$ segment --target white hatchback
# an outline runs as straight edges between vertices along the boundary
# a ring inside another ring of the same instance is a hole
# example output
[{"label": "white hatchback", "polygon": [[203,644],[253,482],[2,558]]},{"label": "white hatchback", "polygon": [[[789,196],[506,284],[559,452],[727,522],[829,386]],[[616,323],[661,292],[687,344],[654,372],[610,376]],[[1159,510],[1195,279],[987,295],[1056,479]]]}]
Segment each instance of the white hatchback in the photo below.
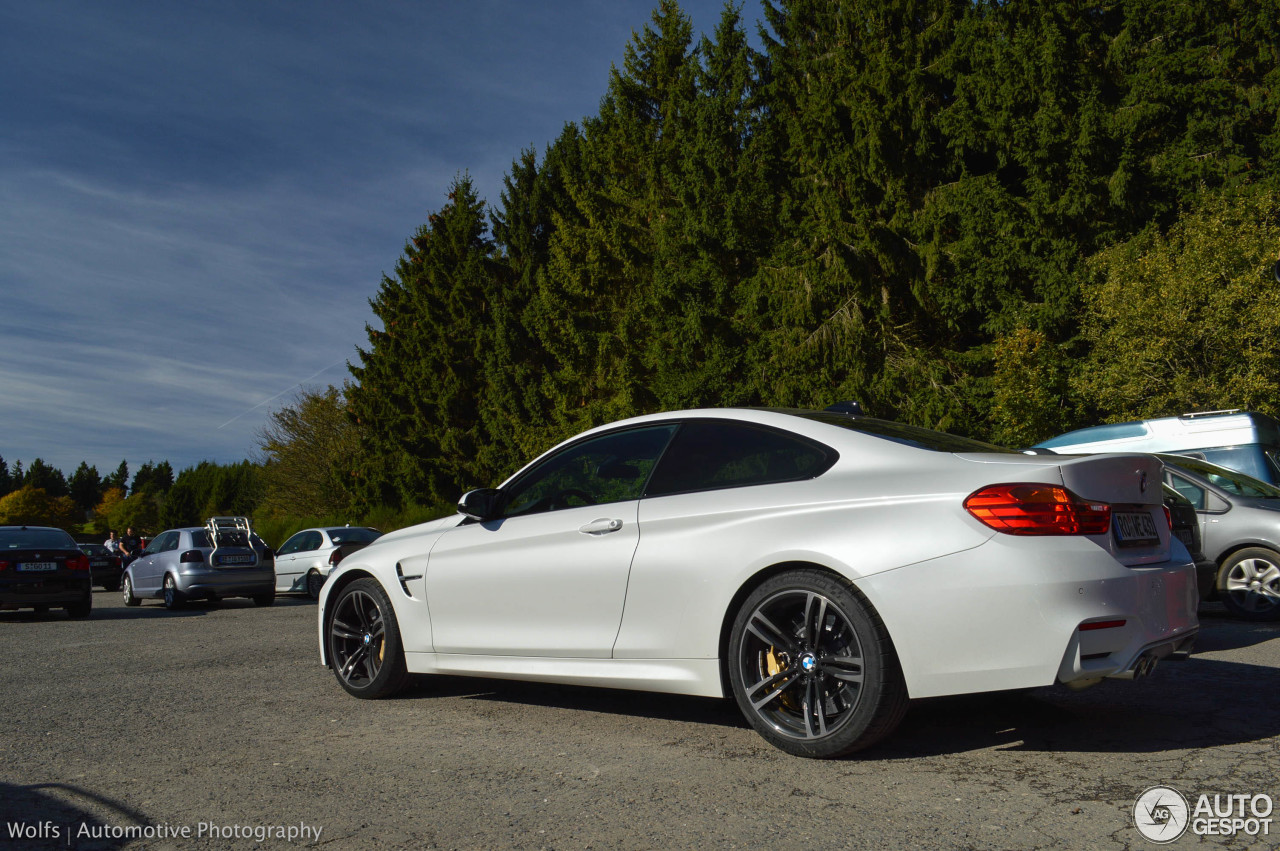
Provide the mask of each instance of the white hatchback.
[{"label": "white hatchback", "polygon": [[355,697],[380,698],[398,691],[410,673],[482,676],[733,698],[763,738],[791,754],[828,758],[863,748],[891,732],[913,698],[1145,676],[1160,658],[1188,653],[1198,628],[1195,572],[1185,547],[1173,537],[1162,501],[1161,461],[1147,454],[1074,457],[1021,454],[926,429],[832,411],[717,409],[655,414],[596,428],[552,448],[499,487],[466,493],[456,515],[391,533],[342,562],[321,591],[318,624],[321,658]]}]

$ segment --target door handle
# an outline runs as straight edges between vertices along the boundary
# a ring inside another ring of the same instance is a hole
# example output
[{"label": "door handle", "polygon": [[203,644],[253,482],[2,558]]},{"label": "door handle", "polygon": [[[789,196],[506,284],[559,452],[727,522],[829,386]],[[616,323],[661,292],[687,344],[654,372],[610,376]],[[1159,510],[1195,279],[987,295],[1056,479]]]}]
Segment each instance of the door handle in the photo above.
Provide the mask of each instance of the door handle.
[{"label": "door handle", "polygon": [[600,518],[580,527],[579,532],[591,535],[602,535],[617,531],[623,527],[623,520],[618,519]]}]

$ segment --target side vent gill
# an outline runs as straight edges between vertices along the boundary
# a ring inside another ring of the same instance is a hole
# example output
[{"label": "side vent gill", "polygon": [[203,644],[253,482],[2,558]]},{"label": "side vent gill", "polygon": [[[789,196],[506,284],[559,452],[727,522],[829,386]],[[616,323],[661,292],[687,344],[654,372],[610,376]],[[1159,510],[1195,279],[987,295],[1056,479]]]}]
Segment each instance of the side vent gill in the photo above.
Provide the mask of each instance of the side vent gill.
[{"label": "side vent gill", "polygon": [[401,564],[397,561],[396,568],[396,572],[399,583],[405,596],[411,599],[416,599],[410,591],[407,582],[422,579],[422,574],[405,576]]}]

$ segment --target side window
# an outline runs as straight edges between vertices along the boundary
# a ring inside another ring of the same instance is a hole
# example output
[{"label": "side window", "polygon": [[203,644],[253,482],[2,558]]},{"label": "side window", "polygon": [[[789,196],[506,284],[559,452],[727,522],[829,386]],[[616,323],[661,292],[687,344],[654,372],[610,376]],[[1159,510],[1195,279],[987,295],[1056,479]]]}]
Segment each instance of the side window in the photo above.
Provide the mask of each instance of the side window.
[{"label": "side window", "polygon": [[1183,496],[1188,499],[1197,510],[1204,510],[1206,506],[1206,490],[1175,474],[1169,474],[1170,484]]},{"label": "side window", "polygon": [[683,425],[655,473],[646,492],[648,497],[698,491],[802,480],[816,477],[830,468],[838,457],[835,451],[813,441],[773,429],[726,421],[692,421]]},{"label": "side window", "polygon": [[544,461],[505,489],[506,517],[584,506],[639,499],[654,465],[676,429],[675,424],[629,430],[600,436],[567,447]]},{"label": "side window", "polygon": [[278,552],[279,555],[286,555],[298,552],[303,539],[306,534],[300,532],[288,539],[281,547]]},{"label": "side window", "polygon": [[179,547],[180,533],[172,531],[164,535],[164,540],[162,540],[160,552],[165,552],[175,550]]},{"label": "side window", "polygon": [[318,532],[313,531],[306,534],[305,539],[300,543],[299,551],[313,551],[319,548],[322,542],[322,535]]}]

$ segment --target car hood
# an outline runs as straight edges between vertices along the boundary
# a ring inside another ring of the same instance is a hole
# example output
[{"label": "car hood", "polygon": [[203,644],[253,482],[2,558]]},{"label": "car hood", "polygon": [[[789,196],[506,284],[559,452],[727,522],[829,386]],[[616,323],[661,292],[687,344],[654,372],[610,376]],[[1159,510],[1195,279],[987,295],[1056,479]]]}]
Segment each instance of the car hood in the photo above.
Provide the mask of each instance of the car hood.
[{"label": "car hood", "polygon": [[463,521],[464,517],[458,513],[441,518],[383,534],[370,544],[365,549],[381,546],[385,543],[392,543],[406,538],[418,536],[455,527]]}]

